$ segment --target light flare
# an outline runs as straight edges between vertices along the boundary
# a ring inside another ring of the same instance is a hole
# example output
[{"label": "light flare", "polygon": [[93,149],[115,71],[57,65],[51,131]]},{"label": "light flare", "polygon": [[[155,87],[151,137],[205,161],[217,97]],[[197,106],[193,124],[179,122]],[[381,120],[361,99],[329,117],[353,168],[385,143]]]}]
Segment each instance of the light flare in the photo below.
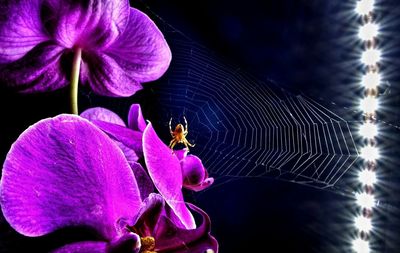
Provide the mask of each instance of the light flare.
[{"label": "light flare", "polygon": [[362,147],[360,151],[360,156],[367,161],[376,161],[379,157],[379,152],[377,147],[371,145],[367,145],[367,146]]},{"label": "light flare", "polygon": [[375,2],[374,0],[362,0],[358,2],[357,1],[356,9],[355,7],[355,12],[360,15],[367,15],[373,11]]},{"label": "light flare", "polygon": [[353,250],[357,253],[370,253],[370,249],[369,242],[360,238],[358,238],[354,240],[352,244],[353,248]]},{"label": "light flare", "polygon": [[380,62],[381,58],[381,52],[379,49],[373,48],[368,48],[362,53],[361,57],[361,61],[364,65],[371,66],[375,65]]},{"label": "light flare", "polygon": [[377,182],[376,172],[366,169],[365,169],[361,171],[360,172],[358,176],[359,180],[363,185],[372,186]]},{"label": "light flare", "polygon": [[359,131],[360,135],[363,137],[368,139],[372,139],[378,135],[378,130],[377,125],[374,124],[370,122],[365,122],[364,124],[360,126]]},{"label": "light flare", "polygon": [[379,27],[377,24],[373,23],[367,23],[365,24],[359,28],[358,36],[361,40],[365,41],[372,40],[378,36]]},{"label": "light flare", "polygon": [[360,109],[365,113],[375,113],[378,108],[378,102],[376,97],[372,96],[366,96],[368,97],[364,97],[360,102]]},{"label": "light flare", "polygon": [[371,219],[361,215],[357,217],[356,217],[354,221],[355,227],[360,231],[367,232],[367,233],[371,231],[372,230],[372,226]]},{"label": "light flare", "polygon": [[372,209],[375,205],[375,199],[374,195],[364,192],[360,192],[362,193],[356,193],[356,201],[359,206],[363,208],[370,209]]},{"label": "light flare", "polygon": [[361,82],[364,87],[368,89],[376,89],[379,85],[381,82],[381,78],[382,80],[380,73],[376,72],[368,72],[364,75],[363,76]]}]

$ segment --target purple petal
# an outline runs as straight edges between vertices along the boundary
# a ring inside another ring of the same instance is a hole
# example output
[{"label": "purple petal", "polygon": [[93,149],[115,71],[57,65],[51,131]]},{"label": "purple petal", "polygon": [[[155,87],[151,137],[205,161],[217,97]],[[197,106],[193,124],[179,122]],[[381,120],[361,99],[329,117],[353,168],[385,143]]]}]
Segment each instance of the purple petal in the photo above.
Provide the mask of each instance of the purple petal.
[{"label": "purple petal", "polygon": [[[105,52],[113,58],[114,58],[116,63],[133,79],[141,83],[155,80],[162,76],[169,66],[171,59],[171,52],[162,34],[151,19],[143,13],[133,8],[130,8],[130,14],[127,28],[124,32]],[[125,85],[130,85],[129,83],[125,83]]]},{"label": "purple petal", "polygon": [[106,242],[96,241],[83,241],[85,242],[81,242],[69,244],[62,247],[51,252],[54,253],[103,253],[107,253],[108,251],[107,247],[108,247],[107,243]]},{"label": "purple petal", "polygon": [[141,109],[139,104],[132,104],[129,111],[128,118],[128,124],[129,128],[138,131],[143,132],[146,127],[146,123],[143,117]]},{"label": "purple petal", "polygon": [[214,178],[210,177],[209,177],[204,180],[204,181],[197,185],[183,184],[184,188],[198,192],[199,191],[201,191],[207,188],[213,184],[214,182]]},{"label": "purple petal", "polygon": [[133,226],[135,230],[142,236],[154,236],[161,215],[168,217],[175,225],[177,227],[185,228],[184,226],[179,218],[176,216],[168,205],[165,205],[165,201],[161,195],[155,193],[151,193],[147,198],[143,200],[142,206],[138,213]]},{"label": "purple petal", "polygon": [[80,116],[87,119],[92,122],[96,120],[99,120],[118,125],[122,126],[126,126],[124,122],[118,115],[111,111],[105,108],[99,107],[94,107],[96,108],[91,108],[86,110],[80,114]]},{"label": "purple petal", "polygon": [[186,228],[195,228],[195,223],[193,217],[187,208],[184,201],[182,191],[182,176],[181,167],[178,159],[172,152],[159,138],[152,127],[151,123],[149,123],[146,128],[143,134],[143,148],[146,165],[150,176],[159,192],[165,199],[168,204],[180,219]]},{"label": "purple petal", "polygon": [[180,161],[183,177],[183,186],[188,189],[196,191],[202,190],[210,186],[214,182],[214,178],[208,178],[208,174],[203,165],[200,159],[196,156],[192,155],[189,155]]},{"label": "purple petal", "polygon": [[154,186],[150,178],[147,174],[146,172],[140,164],[135,162],[129,162],[130,166],[132,170],[138,185],[140,191],[141,199],[143,200],[147,198],[153,191],[154,193]]},{"label": "purple petal", "polygon": [[66,48],[80,47],[86,50],[99,50],[107,47],[125,30],[129,17],[129,1],[125,0],[95,0],[81,1],[59,0],[48,0],[44,3],[45,11],[42,16],[45,22],[47,31],[59,44]]},{"label": "purple petal", "polygon": [[188,153],[189,152],[187,148],[183,148],[185,149],[175,150],[174,149],[174,153],[180,161],[186,157]]},{"label": "purple petal", "polygon": [[111,242],[108,248],[108,249],[107,253],[120,253],[124,252],[129,253],[138,253],[140,250],[141,245],[140,242],[140,237],[136,234],[132,232],[125,234],[119,238]]},{"label": "purple petal", "polygon": [[80,80],[87,80],[87,82],[90,86],[94,92],[100,95],[116,97],[125,97],[133,95],[134,93],[142,88],[141,84],[133,77],[129,75],[123,67],[112,57],[105,54],[84,53],[83,56],[84,65],[86,69],[84,73],[87,73],[87,76],[83,76]]},{"label": "purple petal", "polygon": [[98,127],[109,135],[116,143],[124,153],[128,161],[137,161],[143,155],[142,146],[142,132],[134,131],[128,128],[118,125],[98,120],[94,120],[93,123]]},{"label": "purple petal", "polygon": [[140,151],[141,152],[136,151],[133,149],[127,146],[123,143],[111,137],[124,154],[127,160],[127,161],[132,162],[130,161],[134,162],[138,161],[143,155],[144,154]]},{"label": "purple petal", "polygon": [[134,233],[130,233],[124,235],[116,240],[110,243],[103,242],[99,241],[86,241],[69,244],[62,247],[51,252],[54,253],[119,253],[123,252],[130,253],[138,253],[140,250],[140,237]]},{"label": "purple petal", "polygon": [[154,237],[154,232],[159,220],[159,219],[163,212],[165,207],[165,202],[161,195],[152,193],[144,200],[135,220],[131,225],[134,229],[136,231],[143,237],[150,236]]},{"label": "purple petal", "polygon": [[194,185],[200,184],[204,179],[205,177],[205,170],[200,159],[196,156],[192,155],[189,155],[180,161],[184,182],[185,184]]},{"label": "purple petal", "polygon": [[162,253],[172,252],[177,253],[204,253],[206,250],[211,249],[216,253],[218,252],[218,243],[215,238],[210,235],[211,225],[211,221],[206,213],[197,207],[191,204],[188,204],[191,209],[201,215],[203,219],[202,224],[198,228],[189,230],[177,227],[175,225],[171,220],[164,216],[161,217],[155,233],[156,243],[156,247],[155,251]]},{"label": "purple petal", "polygon": [[2,16],[0,20],[0,63],[8,63],[20,59],[29,51],[37,45],[49,39],[41,24],[40,15],[40,0],[27,0],[13,1],[7,0],[1,2],[0,9]]},{"label": "purple petal", "polygon": [[43,43],[38,45],[22,58],[9,64],[5,65],[0,68],[0,78],[2,82],[21,91],[27,92],[46,91],[56,90],[65,86],[69,83],[65,77],[65,71],[62,67],[60,62],[64,49],[59,46],[49,43]]},{"label": "purple petal", "polygon": [[110,240],[117,236],[117,224],[120,219],[134,218],[141,204],[140,195],[136,181],[129,165],[119,148],[101,131],[88,121],[80,117],[71,115],[61,115],[56,117],[43,120],[28,128],[13,145],[6,158],[3,168],[3,173],[0,183],[0,197],[1,205],[4,216],[11,226],[20,233],[29,236],[39,236],[67,226],[88,226],[97,230],[105,239]]}]

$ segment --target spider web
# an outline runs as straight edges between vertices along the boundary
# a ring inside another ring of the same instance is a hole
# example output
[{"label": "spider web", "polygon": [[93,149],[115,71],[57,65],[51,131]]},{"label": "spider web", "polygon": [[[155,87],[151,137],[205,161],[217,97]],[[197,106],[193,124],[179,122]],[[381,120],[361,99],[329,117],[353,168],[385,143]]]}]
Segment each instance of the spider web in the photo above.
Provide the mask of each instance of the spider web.
[{"label": "spider web", "polygon": [[154,123],[159,124],[161,131],[167,132],[169,119],[173,117],[173,125],[183,121],[183,115],[187,118],[189,125],[188,141],[197,145],[190,150],[201,158],[209,173],[223,183],[223,180],[247,177],[272,177],[319,188],[330,189],[337,188],[339,180],[347,173],[358,160],[359,155],[353,136],[354,125],[315,101],[303,95],[296,95],[279,87],[272,81],[261,81],[240,68],[221,59],[205,48],[187,37],[157,16],[159,25],[173,52],[173,59],[169,70],[159,83],[151,88],[151,96],[155,98],[160,106],[157,112],[157,119],[152,119]]}]

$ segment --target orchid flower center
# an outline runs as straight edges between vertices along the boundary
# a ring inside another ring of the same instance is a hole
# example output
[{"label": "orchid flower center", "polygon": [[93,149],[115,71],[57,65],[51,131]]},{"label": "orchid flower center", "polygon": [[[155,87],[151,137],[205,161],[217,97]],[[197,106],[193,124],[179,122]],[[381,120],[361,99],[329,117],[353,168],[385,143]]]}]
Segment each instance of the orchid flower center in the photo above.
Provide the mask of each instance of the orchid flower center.
[{"label": "orchid flower center", "polygon": [[143,253],[156,253],[158,252],[154,251],[155,247],[155,241],[154,237],[148,236],[144,237],[141,237],[141,248],[140,252]]}]

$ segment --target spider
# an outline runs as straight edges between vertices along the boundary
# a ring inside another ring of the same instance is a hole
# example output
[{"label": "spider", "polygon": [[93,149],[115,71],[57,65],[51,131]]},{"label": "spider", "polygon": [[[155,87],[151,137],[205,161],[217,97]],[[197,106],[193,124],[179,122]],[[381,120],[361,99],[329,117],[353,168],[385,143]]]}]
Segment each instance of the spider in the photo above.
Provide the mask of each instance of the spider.
[{"label": "spider", "polygon": [[185,127],[181,124],[176,125],[175,130],[172,130],[171,126],[172,118],[170,119],[169,124],[170,133],[172,138],[173,138],[170,143],[169,146],[172,150],[174,147],[177,143],[183,143],[189,152],[189,148],[188,146],[192,147],[196,146],[187,141],[186,137],[188,133],[188,125],[187,121],[185,117],[183,117],[185,122]]}]

